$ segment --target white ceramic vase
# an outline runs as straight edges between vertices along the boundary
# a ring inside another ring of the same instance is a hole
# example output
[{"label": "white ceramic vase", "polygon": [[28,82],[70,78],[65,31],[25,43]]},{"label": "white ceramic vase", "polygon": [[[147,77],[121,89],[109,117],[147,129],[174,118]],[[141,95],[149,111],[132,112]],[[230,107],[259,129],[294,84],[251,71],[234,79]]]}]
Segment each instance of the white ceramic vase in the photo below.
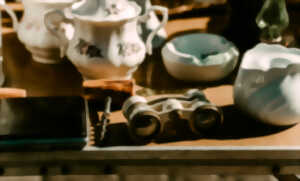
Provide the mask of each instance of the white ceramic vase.
[{"label": "white ceramic vase", "polygon": [[236,105],[242,110],[248,113],[259,120],[265,123],[280,126],[292,125],[300,122],[300,98],[299,94],[300,86],[300,50],[293,48],[289,49],[280,45],[270,45],[261,43],[252,49],[247,51],[242,61],[234,87],[234,100]]},{"label": "white ceramic vase", "polygon": [[21,22],[19,23],[15,14],[9,7],[5,5],[1,5],[8,13],[12,18],[13,22],[13,26],[17,34],[19,39],[32,54],[33,60],[42,63],[50,64],[57,63],[61,61],[60,57],[59,48],[60,43],[58,39],[52,34],[48,31],[44,24],[44,13],[50,10],[54,9],[58,9],[62,10],[66,8],[71,6],[75,2],[79,0],[22,0],[24,8],[24,14]]}]

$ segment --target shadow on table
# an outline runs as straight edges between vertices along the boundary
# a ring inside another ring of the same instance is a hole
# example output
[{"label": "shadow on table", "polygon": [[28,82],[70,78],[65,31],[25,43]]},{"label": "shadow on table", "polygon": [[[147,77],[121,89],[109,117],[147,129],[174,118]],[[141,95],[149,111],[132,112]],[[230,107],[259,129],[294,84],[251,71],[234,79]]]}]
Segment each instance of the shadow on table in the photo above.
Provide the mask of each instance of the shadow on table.
[{"label": "shadow on table", "polygon": [[224,124],[219,129],[212,132],[208,135],[207,134],[207,138],[216,139],[236,139],[247,138],[264,136],[274,134],[282,131],[292,127],[293,126],[285,126],[281,127],[268,125],[260,122],[257,120],[246,114],[245,114],[232,105],[228,106],[222,107],[224,114]]},{"label": "shadow on table", "polygon": [[[194,135],[190,130],[188,124],[186,120],[179,120],[171,122],[165,125],[165,130],[161,133],[159,137],[152,142],[159,143],[164,143],[180,141],[196,140],[207,139],[222,140],[233,139],[240,139],[247,138],[264,136],[274,134],[290,128],[292,126],[286,127],[277,127],[264,124],[257,121],[249,116],[242,113],[232,105],[223,107],[222,108],[224,112],[224,124],[220,127],[208,133],[201,135]],[[127,127],[126,123],[118,123],[116,124],[112,124],[108,126],[106,139],[104,141],[100,146],[122,146],[137,145],[130,138]]]}]

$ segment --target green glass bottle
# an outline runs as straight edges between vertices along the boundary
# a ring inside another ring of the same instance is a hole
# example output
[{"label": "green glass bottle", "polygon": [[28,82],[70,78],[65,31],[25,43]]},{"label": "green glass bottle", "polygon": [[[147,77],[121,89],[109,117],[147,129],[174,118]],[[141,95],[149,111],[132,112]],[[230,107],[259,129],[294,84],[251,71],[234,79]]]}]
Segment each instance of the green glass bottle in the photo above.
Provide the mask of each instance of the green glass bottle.
[{"label": "green glass bottle", "polygon": [[289,18],[286,6],[286,4],[285,0],[265,0],[264,4],[256,19],[256,22],[259,28],[262,30],[261,39],[263,42],[276,43],[280,43],[282,40],[282,32],[288,27],[289,23]]}]

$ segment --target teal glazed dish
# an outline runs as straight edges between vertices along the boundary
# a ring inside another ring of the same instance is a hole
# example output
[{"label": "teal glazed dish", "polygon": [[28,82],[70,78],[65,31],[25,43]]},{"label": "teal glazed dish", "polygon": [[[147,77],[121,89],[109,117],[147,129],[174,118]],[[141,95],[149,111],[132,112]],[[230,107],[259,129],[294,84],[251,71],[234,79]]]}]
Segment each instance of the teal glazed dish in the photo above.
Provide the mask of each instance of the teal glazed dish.
[{"label": "teal glazed dish", "polygon": [[199,33],[191,33],[193,34],[188,34],[177,37],[170,41],[163,47],[162,52],[163,61],[168,73],[175,78],[181,80],[191,82],[202,82],[217,81],[222,79],[229,75],[235,68],[238,62],[239,52],[235,45],[221,36],[213,34]]}]

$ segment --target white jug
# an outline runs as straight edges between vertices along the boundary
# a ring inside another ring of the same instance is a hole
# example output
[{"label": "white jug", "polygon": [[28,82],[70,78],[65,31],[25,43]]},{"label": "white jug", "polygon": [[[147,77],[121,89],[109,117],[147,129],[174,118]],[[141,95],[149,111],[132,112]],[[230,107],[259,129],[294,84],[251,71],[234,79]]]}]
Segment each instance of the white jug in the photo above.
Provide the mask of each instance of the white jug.
[{"label": "white jug", "polygon": [[50,64],[57,63],[61,60],[59,56],[59,40],[49,32],[45,26],[43,17],[45,12],[54,9],[58,9],[62,10],[66,8],[71,6],[75,2],[79,0],[22,0],[24,7],[24,14],[21,22],[19,23],[15,14],[9,6],[5,5],[1,5],[8,13],[12,18],[13,22],[13,26],[17,34],[19,39],[32,54],[33,60],[37,61],[37,62]]}]

